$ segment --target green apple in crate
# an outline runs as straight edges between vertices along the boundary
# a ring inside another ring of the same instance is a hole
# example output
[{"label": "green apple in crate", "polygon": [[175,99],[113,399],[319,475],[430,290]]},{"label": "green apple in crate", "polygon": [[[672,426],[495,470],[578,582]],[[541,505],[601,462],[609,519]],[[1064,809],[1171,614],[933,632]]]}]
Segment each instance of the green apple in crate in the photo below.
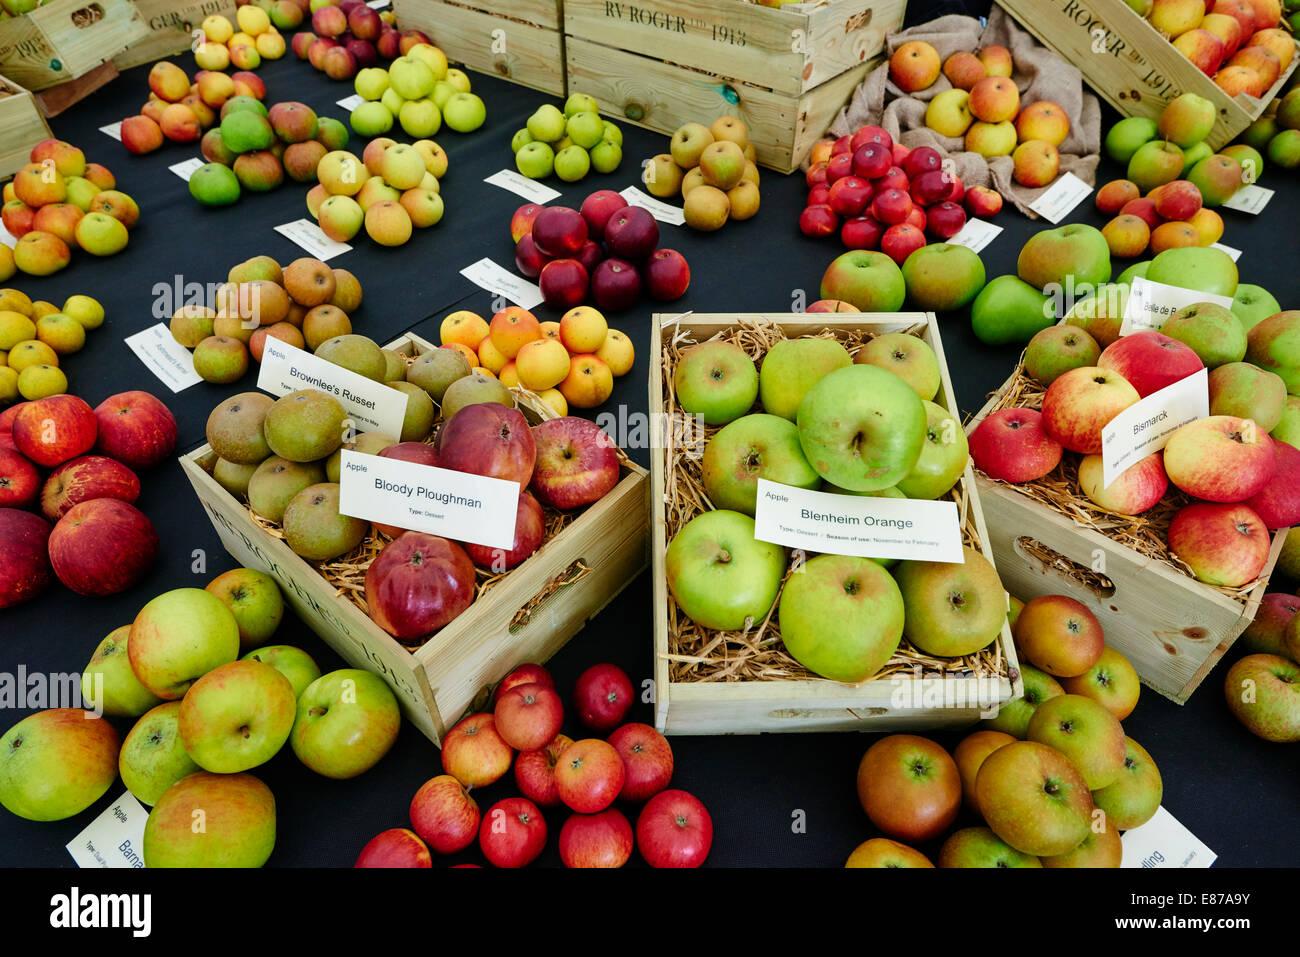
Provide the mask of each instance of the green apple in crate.
[{"label": "green apple in crate", "polygon": [[145,713],[135,724],[124,740],[118,760],[118,769],[124,783],[133,796],[146,805],[153,806],[176,781],[201,769],[187,753],[180,737],[179,722],[182,701],[170,701],[161,704]]},{"label": "green apple in crate", "polygon": [[120,738],[110,723],[97,715],[79,708],[61,708],[37,712],[19,721],[0,738],[0,804],[17,816],[34,821],[54,821],[72,817],[94,804],[116,780]]},{"label": "green apple in crate", "polygon": [[804,457],[796,424],[783,417],[764,413],[756,413],[739,418],[725,426],[708,442],[702,460],[702,480],[714,508],[735,510],[751,515],[756,511],[759,478],[799,488],[812,489],[820,486],[821,478]]},{"label": "green apple in crate", "polygon": [[926,414],[925,439],[917,462],[904,478],[900,479],[895,488],[909,499],[939,499],[951,490],[963,473],[969,460],[968,442],[959,421],[947,410],[933,402],[923,401]]},{"label": "green apple in crate", "polygon": [[959,564],[931,561],[903,561],[894,572],[906,611],[905,635],[914,646],[929,654],[946,657],[954,657],[972,654],[986,647],[996,639],[1006,619],[1006,594],[994,567],[982,554],[963,545],[963,561]]},{"label": "green apple in crate", "polygon": [[747,624],[761,622],[769,612],[780,588],[786,567],[786,553],[780,546],[755,539],[755,524],[751,517],[732,510],[718,510],[699,514],[679,530],[666,549],[665,568],[668,587],[683,613],[702,627],[725,631],[742,631]]},{"label": "green apple in crate", "polygon": [[[791,421],[795,420],[799,405],[809,389],[828,373],[852,364],[854,360],[845,347],[834,339],[814,337],[778,340],[764,355],[759,372],[759,399],[765,412]],[[905,337],[915,342],[921,342],[914,337]]]},{"label": "green apple in crate", "polygon": [[736,344],[720,341],[711,341],[692,346],[685,350],[674,372],[674,388],[678,403],[685,412],[701,416],[706,425],[721,425],[738,418],[748,412],[758,397],[761,379],[752,359]]},{"label": "green apple in crate", "polygon": [[276,834],[276,805],[270,789],[259,779],[249,774],[215,774],[199,770],[179,780],[162,795],[149,814],[144,831],[143,856],[147,868],[244,867],[261,867],[273,852]]},{"label": "green apple in crate", "polygon": [[933,400],[941,384],[941,373],[937,357],[932,348],[921,338],[904,333],[886,333],[874,337],[862,345],[853,359],[853,363],[877,366],[895,374],[912,386],[922,400]]}]

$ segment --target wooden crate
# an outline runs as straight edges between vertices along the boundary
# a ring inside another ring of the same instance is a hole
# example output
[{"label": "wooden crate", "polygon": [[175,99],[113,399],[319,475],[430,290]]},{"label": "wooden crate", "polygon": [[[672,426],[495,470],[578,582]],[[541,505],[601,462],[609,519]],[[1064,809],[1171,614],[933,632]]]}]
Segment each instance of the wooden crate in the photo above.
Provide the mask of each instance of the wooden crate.
[{"label": "wooden crate", "polygon": [[561,97],[565,95],[564,55],[560,0],[516,0],[503,4],[480,0],[453,2],[449,0],[393,0],[392,5],[399,29],[420,29],[443,51],[451,62]]},{"label": "wooden crate", "polygon": [[1186,91],[1211,100],[1218,112],[1216,123],[1206,142],[1215,149],[1221,148],[1259,117],[1297,67],[1300,54],[1261,100],[1243,94],[1231,98],[1123,0],[998,0],[999,4],[1043,44],[1080,69],[1087,84],[1125,116],[1146,116],[1156,120],[1166,104]]},{"label": "wooden crate", "polygon": [[[1013,485],[976,475],[995,561],[1008,591],[1024,601],[1043,594],[1066,594],[1087,606],[1099,618],[1107,642],[1131,661],[1145,685],[1183,705],[1254,617],[1287,534],[1285,529],[1276,532],[1261,579],[1240,602],[1165,562],[1152,559],[1089,528],[1085,528],[1057,510],[1026,497]],[[1114,587],[1101,587],[1048,565],[1025,547],[1035,541],[1076,564],[1104,575]],[[968,433],[996,408],[1023,373],[1020,367],[967,426]]]},{"label": "wooden crate", "polygon": [[194,33],[206,17],[219,14],[234,22],[236,7],[234,0],[132,0],[149,32],[113,58],[118,70],[124,70],[190,50],[195,41]]},{"label": "wooden crate", "polygon": [[53,0],[25,15],[0,22],[0,74],[34,92],[77,78],[89,72],[147,34],[148,29],[130,0]]},{"label": "wooden crate", "polygon": [[564,5],[566,70],[569,91],[594,95],[603,112],[668,134],[689,121],[709,122],[720,115],[735,115],[746,122],[760,163],[783,173],[796,169],[872,67],[880,62],[886,34],[901,28],[907,0],[834,0],[821,4],[797,4],[776,8],[727,0],[568,0]]},{"label": "wooden crate", "polygon": [[43,140],[51,137],[52,133],[32,94],[18,85],[0,76],[0,179],[8,178],[28,163],[32,147]]},{"label": "wooden crate", "polygon": [[[1023,694],[1023,683],[1009,629],[1005,624],[996,643],[1006,664],[1006,675],[997,679],[892,677],[875,679],[856,686],[819,678],[761,681],[675,681],[671,679],[668,616],[671,601],[664,570],[664,557],[668,542],[664,489],[671,448],[655,449],[651,470],[653,519],[656,728],[667,734],[712,734],[930,729],[966,725],[996,712],[997,707]],[[662,349],[677,336],[700,342],[742,323],[774,324],[788,338],[827,330],[868,330],[874,334],[915,331],[933,348],[940,362],[942,384],[935,400],[960,420],[935,316],[927,313],[843,314],[720,314],[656,315],[652,334],[649,409],[667,410],[668,384],[663,375]],[[968,466],[959,484],[969,497],[969,518],[983,553],[993,561],[972,469]]]},{"label": "wooden crate", "polygon": [[[230,496],[209,474],[216,458],[207,444],[179,459],[226,549],[241,565],[262,569],[276,578],[289,604],[310,628],[352,665],[375,672],[392,687],[408,719],[436,744],[484,690],[522,662],[544,662],[646,567],[648,556],[648,484],[646,471],[631,463],[625,464],[619,484],[421,647],[410,652],[323,579],[315,568],[253,522],[246,505]],[[435,346],[409,333],[388,346],[409,355],[430,351]],[[534,422],[542,417],[536,409],[524,408]],[[577,577],[555,590],[551,583]]]}]

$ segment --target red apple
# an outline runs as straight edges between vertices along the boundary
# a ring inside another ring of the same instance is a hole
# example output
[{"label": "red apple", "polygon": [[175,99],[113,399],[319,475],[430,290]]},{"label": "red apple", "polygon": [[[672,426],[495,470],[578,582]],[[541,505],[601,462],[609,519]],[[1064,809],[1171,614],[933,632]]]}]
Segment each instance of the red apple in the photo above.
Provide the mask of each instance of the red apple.
[{"label": "red apple", "polygon": [[13,440],[12,432],[14,420],[21,409],[29,403],[19,402],[0,412],[0,449],[6,449],[17,452],[17,447]]},{"label": "red apple", "polygon": [[616,448],[607,434],[591,420],[574,416],[564,416],[541,423],[532,430],[536,452],[536,461],[530,489],[543,504],[566,510],[585,506],[598,501],[619,482],[619,463]]},{"label": "red apple", "polygon": [[832,234],[840,228],[839,218],[829,204],[811,205],[803,210],[799,218],[799,229],[805,235],[815,238]]},{"label": "red apple", "polygon": [[658,247],[659,235],[658,222],[650,212],[643,208],[634,206],[627,206],[616,211],[605,223],[603,241],[611,255],[634,262],[645,259]]},{"label": "red apple", "polygon": [[841,242],[847,249],[863,249],[874,250],[879,249],[887,229],[868,212],[845,221],[840,231]]},{"label": "red apple", "polygon": [[673,789],[663,791],[651,798],[639,815],[636,825],[636,844],[646,862],[654,868],[687,868],[700,867],[707,857],[712,844],[713,828],[711,819],[703,804],[689,792]]},{"label": "red apple", "polygon": [[430,779],[417,790],[411,802],[409,812],[412,825],[416,833],[437,853],[446,855],[455,853],[469,846],[476,838],[480,821],[480,812],[477,804],[463,785],[453,775],[445,774]]},{"label": "red apple", "polygon": [[385,631],[400,640],[415,641],[426,637],[453,620],[474,601],[476,581],[473,563],[460,545],[440,537],[420,532],[407,531],[385,546],[366,571],[364,582],[367,608],[371,619]]},{"label": "red apple", "polygon": [[940,240],[946,240],[957,234],[966,225],[966,213],[960,204],[950,201],[944,201],[930,207],[926,211],[926,230],[929,235]]},{"label": "red apple", "polygon": [[652,253],[643,268],[645,289],[651,298],[661,301],[673,301],[684,295],[689,286],[691,276],[689,266],[684,256],[678,251],[667,248],[661,248]]},{"label": "red apple", "polygon": [[394,828],[382,832],[370,840],[361,851],[354,865],[355,868],[432,868],[432,862],[428,847],[414,832],[404,828]]},{"label": "red apple", "polygon": [[633,830],[625,816],[616,809],[611,808],[592,815],[575,814],[570,816],[562,827],[559,839],[559,854],[566,868],[620,868],[630,859],[634,844]]},{"label": "red apple", "polygon": [[911,192],[914,203],[924,206],[930,206],[948,199],[952,190],[953,176],[943,169],[925,171],[911,180]]},{"label": "red apple", "polygon": [[882,223],[895,224],[904,222],[912,212],[913,206],[910,196],[905,190],[892,188],[877,192],[871,206],[871,214]]},{"label": "red apple", "polygon": [[479,713],[465,717],[442,738],[441,759],[443,770],[468,788],[484,786],[494,783],[509,771],[514,752],[496,730],[494,716],[489,713]]},{"label": "red apple", "polygon": [[550,687],[554,687],[554,681],[548,670],[540,664],[526,663],[516,667],[499,682],[494,692],[493,705],[507,691],[516,686],[527,684],[540,684]]},{"label": "red apple", "polygon": [[1041,413],[1036,410],[1023,408],[1006,408],[990,414],[973,430],[968,439],[969,452],[975,466],[991,478],[1016,483],[1033,481],[1051,472],[1059,463],[1063,454],[1062,445],[1045,431]]},{"label": "red apple", "polygon": [[1003,203],[1001,194],[991,188],[980,186],[970,188],[965,192],[964,201],[965,207],[970,216],[987,219],[997,215],[1001,211]]},{"label": "red apple", "polygon": [[827,163],[826,172],[826,184],[831,185],[838,180],[853,174],[853,158],[851,153],[843,152],[832,156]]},{"label": "red apple", "polygon": [[533,224],[538,215],[545,207],[535,203],[529,203],[521,206],[513,213],[510,225],[512,240],[517,244],[522,238],[531,234]]},{"label": "red apple", "polygon": [[666,788],[671,780],[674,765],[672,749],[667,739],[652,727],[641,723],[629,723],[617,728],[607,739],[621,757],[625,770],[624,786],[619,795],[620,800],[642,803]]},{"label": "red apple", "polygon": [[900,223],[889,227],[880,239],[880,250],[891,258],[901,267],[911,253],[927,244],[927,239],[921,229],[907,223]]},{"label": "red apple", "polygon": [[36,465],[52,467],[90,451],[94,446],[97,435],[97,422],[94,411],[85,401],[73,395],[61,394],[26,403],[13,421],[13,440],[19,451]]},{"label": "red apple", "polygon": [[853,154],[853,169],[854,175],[868,180],[873,180],[883,176],[893,164],[892,151],[892,146],[887,146],[883,143],[867,142],[856,149]]},{"label": "red apple", "polygon": [[880,145],[891,152],[894,144],[891,136],[882,126],[868,125],[859,128],[851,137],[851,146],[855,152],[868,143],[875,143]]},{"label": "red apple", "polygon": [[818,162],[810,165],[805,175],[805,180],[806,184],[810,189],[820,185],[829,186],[828,167],[828,162]]},{"label": "red apple", "polygon": [[589,278],[586,269],[577,258],[561,258],[552,260],[543,266],[539,275],[539,287],[546,304],[560,311],[566,311],[583,303],[586,299],[589,286]]},{"label": "red apple", "polygon": [[1274,437],[1273,442],[1276,461],[1276,468],[1272,477],[1262,489],[1243,503],[1256,512],[1270,530],[1286,528],[1300,523],[1300,450]]},{"label": "red apple", "polygon": [[377,454],[382,457],[429,466],[437,466],[439,462],[437,449],[423,442],[415,441],[409,441],[392,445],[380,450]]},{"label": "red apple", "polygon": [[[56,522],[74,506],[82,502],[102,498],[111,498],[134,504],[140,493],[140,480],[129,468],[118,461],[104,456],[88,455],[71,460],[57,467],[47,478],[41,491],[41,510],[49,521]],[[3,471],[4,453],[0,453],[0,471]]]},{"label": "red apple", "polygon": [[851,135],[842,135],[835,140],[832,146],[832,156],[852,153]]},{"label": "red apple", "polygon": [[136,470],[151,468],[170,456],[173,452],[177,441],[177,423],[171,411],[158,399],[149,393],[137,390],[120,393],[107,398],[93,410],[98,426],[96,451]]},{"label": "red apple", "polygon": [[871,182],[877,196],[886,191],[893,190],[898,190],[905,193],[910,193],[910,181],[907,174],[899,166],[894,165],[887,170],[884,176]]},{"label": "red apple", "polygon": [[580,720],[585,726],[599,733],[607,732],[621,724],[634,703],[634,691],[630,680],[622,669],[612,663],[602,663],[590,667],[579,676],[574,689],[575,709]]},{"label": "red apple", "polygon": [[82,502],[66,512],[51,532],[49,540],[49,558],[55,574],[63,584],[78,594],[90,596],[104,596],[118,593],[136,585],[153,566],[159,547],[158,535],[149,519],[131,504],[116,499],[104,498]]},{"label": "red apple", "polygon": [[927,210],[914,204],[912,210],[902,225],[910,225],[924,232],[927,227]]},{"label": "red apple", "polygon": [[862,214],[867,208],[872,199],[874,191],[869,181],[856,176],[847,176],[838,180],[830,186],[828,203],[840,217],[852,217]]},{"label": "red apple", "polygon": [[535,498],[526,491],[521,491],[518,499],[514,538],[511,548],[507,550],[474,543],[465,543],[466,552],[477,566],[490,569],[497,574],[515,567],[534,554],[541,545],[545,535],[545,516],[542,508]]},{"label": "red apple", "polygon": [[547,264],[553,261],[551,257],[546,256],[539,251],[530,234],[525,234],[517,243],[515,253],[515,262],[518,271],[527,278],[536,279]]},{"label": "red apple", "polygon": [[1137,391],[1119,373],[1098,367],[1085,366],[1072,369],[1055,379],[1049,387],[1042,402],[1042,421],[1046,432],[1066,449],[1086,454],[1101,452],[1102,430],[1107,423],[1126,408],[1140,400]]},{"label": "red apple", "polygon": [[[400,35],[398,31],[391,29],[382,30],[380,37],[375,42],[376,50],[380,57],[387,60],[395,59],[401,55],[400,46]],[[295,34],[295,41],[302,34]]]},{"label": "red apple", "polygon": [[1255,580],[1265,567],[1270,549],[1270,535],[1263,522],[1255,512],[1243,504],[1194,504],[1183,507],[1176,512],[1169,526],[1167,540],[1171,552],[1189,565],[1198,580],[1223,587],[1239,587]]},{"label": "red apple", "polygon": [[577,254],[589,237],[587,224],[580,212],[568,207],[544,207],[533,220],[531,235],[538,248],[543,254],[555,258],[571,257]]},{"label": "red apple", "polygon": [[911,149],[901,165],[904,171],[911,180],[928,171],[937,171],[942,169],[943,156],[935,149],[930,147],[923,146]]},{"label": "red apple", "polygon": [[358,41],[372,41],[377,40],[381,32],[381,22],[378,13],[362,3],[348,12],[348,29]]},{"label": "red apple", "polygon": [[311,20],[311,30],[320,37],[336,38],[345,33],[348,27],[347,17],[340,8],[333,6],[325,6],[317,9],[313,14]]},{"label": "red apple", "polygon": [[589,276],[594,272],[596,268],[605,257],[605,250],[599,243],[589,239],[583,245],[576,258],[582,265]]},{"label": "red apple", "polygon": [[35,466],[19,452],[0,447],[0,508],[27,508],[36,502],[42,486],[39,473]]},{"label": "red apple", "polygon": [[494,710],[497,731],[508,745],[519,751],[534,751],[545,747],[559,732],[563,722],[563,706],[559,696],[551,686],[530,684],[513,687],[497,700]]},{"label": "red apple", "polygon": [[627,200],[619,193],[612,190],[607,189],[596,191],[587,196],[581,205],[580,212],[587,224],[589,237],[599,243],[604,237],[606,225],[611,217],[620,210],[628,206]]},{"label": "red apple", "polygon": [[546,843],[547,827],[540,809],[532,802],[524,798],[512,797],[497,802],[483,816],[479,833],[480,846],[485,856],[493,866],[500,868],[518,868],[526,866],[539,856]]},{"label": "red apple", "polygon": [[605,809],[618,797],[625,781],[625,769],[617,751],[607,741],[590,738],[576,741],[564,749],[557,763],[555,774],[556,787],[561,801],[569,808],[580,813],[593,814]]},{"label": "red apple", "polygon": [[565,734],[559,734],[543,748],[520,753],[515,761],[514,774],[516,784],[521,794],[543,807],[559,806],[561,802],[555,780],[555,770],[561,755],[566,748],[574,742]]},{"label": "red apple", "polygon": [[1242,502],[1262,491],[1274,474],[1278,461],[1271,438],[1251,421],[1233,416],[1218,415],[1195,420],[1177,429],[1169,438],[1164,451],[1164,465],[1170,481],[1187,494],[1207,501],[1223,503]]},{"label": "red apple", "polygon": [[592,277],[591,287],[592,297],[598,307],[603,310],[617,312],[629,309],[637,303],[641,288],[641,278],[635,266],[629,261],[612,257],[606,259],[599,264]]},{"label": "red apple", "polygon": [[443,425],[439,438],[439,466],[444,468],[517,482],[522,489],[527,487],[534,469],[536,450],[533,434],[522,414],[517,410],[493,402],[473,404],[460,409]]},{"label": "red apple", "polygon": [[1204,368],[1204,364],[1193,350],[1185,344],[1153,330],[1148,330],[1121,337],[1103,349],[1097,362],[1098,367],[1116,372],[1131,384],[1141,397],[1145,397]]},{"label": "red apple", "polygon": [[0,568],[0,609],[11,607],[38,595],[49,585],[53,577],[48,550],[51,525],[39,516],[16,508],[0,508]]}]

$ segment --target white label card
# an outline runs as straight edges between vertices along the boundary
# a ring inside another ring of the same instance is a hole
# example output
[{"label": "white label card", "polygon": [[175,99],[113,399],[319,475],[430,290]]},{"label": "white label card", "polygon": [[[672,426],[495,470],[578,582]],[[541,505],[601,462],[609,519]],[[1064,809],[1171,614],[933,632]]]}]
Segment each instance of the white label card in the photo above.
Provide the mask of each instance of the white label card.
[{"label": "white label card", "polygon": [[353,420],[356,432],[378,431],[391,436],[400,436],[408,398],[406,394],[318,357],[272,337],[267,336],[257,383],[258,388],[278,397],[303,389],[315,388],[335,397]]},{"label": "white label card", "polygon": [[1108,487],[1128,468],[1145,457],[1164,448],[1170,435],[1184,424],[1209,415],[1208,371],[1203,369],[1145,397],[1116,416],[1102,429],[1103,487]]},{"label": "white label card", "polygon": [[99,128],[100,131],[120,142],[121,140],[121,120]]},{"label": "white label card", "polygon": [[343,99],[336,101],[337,105],[349,111],[354,110],[366,102],[365,98],[358,94],[354,94]]},{"label": "white label card", "polygon": [[339,513],[349,516],[508,551],[513,547],[520,486],[514,482],[346,450],[341,453]]},{"label": "white label card", "polygon": [[1143,277],[1135,277],[1130,286],[1130,291],[1125,306],[1120,332],[1121,337],[1142,331],[1159,330],[1168,318],[1181,309],[1192,304],[1208,302],[1228,308],[1232,305],[1232,298],[1151,281]]},{"label": "white label card", "polygon": [[1254,184],[1248,184],[1242,186],[1227,200],[1222,205],[1223,207],[1253,215],[1260,213],[1272,198],[1274,191]]},{"label": "white label card", "polygon": [[561,196],[561,192],[535,180],[530,179],[512,170],[503,169],[483,179],[487,183],[517,194],[534,203],[545,204]]},{"label": "white label card", "polygon": [[872,558],[893,558],[958,563],[964,562],[958,511],[954,502],[910,500],[827,493],[801,489],[759,478],[755,526],[755,539],[812,552]]},{"label": "white label card", "polygon": [[192,158],[169,166],[168,169],[183,180],[188,182],[192,175],[206,163],[202,158]]},{"label": "white label card", "polygon": [[295,221],[277,226],[275,230],[316,258],[325,261],[352,250],[350,245],[335,241],[324,235],[316,223],[306,219],[300,219]]},{"label": "white label card", "polygon": [[651,213],[657,221],[672,225],[679,226],[684,224],[684,214],[683,209],[661,201],[650,196],[634,186],[630,186],[619,192],[631,205],[641,207]]},{"label": "white label card", "polygon": [[65,846],[78,866],[82,868],[144,868],[143,855],[143,835],[148,812],[128,790],[115,802],[91,822],[79,835]]},{"label": "white label card", "polygon": [[125,343],[154,375],[176,393],[199,383],[202,379],[194,369],[192,353],[175,340],[166,324],[158,323],[126,338]]},{"label": "white label card", "polygon": [[977,253],[986,247],[1003,231],[1002,227],[977,218],[970,218],[959,232],[946,241],[950,244],[966,246]]},{"label": "white label card", "polygon": [[12,249],[16,246],[17,240],[0,224],[0,243]]},{"label": "white label card", "polygon": [[390,6],[390,0],[367,0],[367,6],[373,9],[380,10]]},{"label": "white label card", "polygon": [[483,258],[459,271],[465,278],[491,293],[502,296],[511,302],[525,309],[531,310],[544,301],[538,286],[504,269],[489,258]]},{"label": "white label card", "polygon": [[1217,242],[1211,244],[1211,248],[1216,248],[1226,253],[1234,262],[1238,261],[1241,255],[1241,250],[1236,249]]},{"label": "white label card", "polygon": [[1028,205],[1033,210],[1053,224],[1058,223],[1092,192],[1093,188],[1070,172],[1065,172],[1045,193]]},{"label": "white label card", "polygon": [[1218,856],[1160,805],[1153,817],[1145,824],[1127,831],[1121,836],[1122,850],[1121,868],[1210,868]]}]

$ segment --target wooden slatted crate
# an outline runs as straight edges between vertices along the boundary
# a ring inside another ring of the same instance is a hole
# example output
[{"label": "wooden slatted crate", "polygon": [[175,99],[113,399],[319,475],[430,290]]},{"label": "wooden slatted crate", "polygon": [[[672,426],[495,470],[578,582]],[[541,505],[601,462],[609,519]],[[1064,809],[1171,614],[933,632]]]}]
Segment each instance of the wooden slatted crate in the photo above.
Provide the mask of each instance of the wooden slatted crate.
[{"label": "wooden slatted crate", "polygon": [[234,22],[236,7],[234,0],[132,0],[149,32],[113,58],[117,68],[123,70],[190,50],[196,39],[194,35],[206,17],[219,14]]},{"label": "wooden slatted crate", "polygon": [[[909,669],[892,676],[874,678],[856,686],[811,676],[769,680],[674,680],[672,662],[680,653],[669,632],[672,602],[663,565],[668,538],[665,492],[674,436],[667,435],[652,457],[652,526],[654,562],[655,724],[665,734],[711,734],[929,729],[966,725],[995,713],[1001,705],[1023,694],[1023,683],[1009,629],[1005,624],[993,647],[999,670],[984,677],[918,675]],[[741,325],[775,326],[785,338],[820,334],[823,330],[915,333],[933,348],[941,367],[941,387],[934,400],[959,418],[935,315],[924,313],[874,314],[720,314],[656,315],[651,337],[650,410],[670,411],[671,374],[665,370],[664,351],[670,342],[701,342]],[[964,526],[980,551],[993,560],[973,474],[969,464],[958,486],[967,503]]]},{"label": "wooden slatted crate", "polygon": [[[216,458],[207,444],[180,458],[181,465],[227,550],[241,565],[262,569],[277,579],[287,601],[307,625],[352,665],[375,672],[392,687],[408,719],[436,744],[483,691],[521,663],[546,661],[646,567],[648,558],[648,483],[646,471],[631,463],[624,464],[619,485],[587,509],[423,645],[412,652],[377,626],[356,604],[336,591],[313,566],[254,522],[246,505],[229,495],[209,473]],[[387,346],[408,355],[425,353],[437,347],[410,333]],[[521,410],[534,422],[554,415],[537,403],[522,402]]]},{"label": "wooden slatted crate", "polygon": [[51,137],[52,133],[32,94],[18,85],[0,76],[0,180],[12,175],[28,163],[32,147],[43,140]]},{"label": "wooden slatted crate", "polygon": [[147,35],[148,29],[130,0],[53,0],[25,15],[0,22],[0,73],[35,93],[84,75],[115,56],[132,43]]}]

